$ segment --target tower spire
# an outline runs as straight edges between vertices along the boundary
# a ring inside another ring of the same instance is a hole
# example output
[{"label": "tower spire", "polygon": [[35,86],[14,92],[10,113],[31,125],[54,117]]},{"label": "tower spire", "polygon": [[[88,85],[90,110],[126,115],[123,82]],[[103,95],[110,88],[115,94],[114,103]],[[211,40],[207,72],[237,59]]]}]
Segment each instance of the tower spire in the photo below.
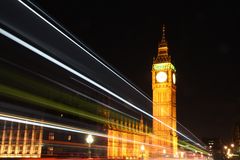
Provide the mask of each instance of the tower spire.
[{"label": "tower spire", "polygon": [[165,36],[165,26],[163,23],[162,32],[162,38],[160,44],[159,42],[159,47],[167,47],[167,42]]},{"label": "tower spire", "polygon": [[154,63],[160,63],[171,62],[171,57],[172,56],[168,55],[168,46],[165,35],[165,25],[163,25],[162,28],[162,38],[159,44],[158,48],[158,52],[157,56],[154,60]]}]

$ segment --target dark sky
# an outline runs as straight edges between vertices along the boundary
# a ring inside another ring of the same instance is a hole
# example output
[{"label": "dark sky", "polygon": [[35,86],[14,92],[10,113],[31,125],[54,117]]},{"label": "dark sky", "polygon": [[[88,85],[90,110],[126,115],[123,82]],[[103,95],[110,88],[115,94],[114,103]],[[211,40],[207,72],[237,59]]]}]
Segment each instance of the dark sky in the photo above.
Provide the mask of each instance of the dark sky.
[{"label": "dark sky", "polygon": [[200,138],[205,137],[221,137],[225,139],[230,139],[234,123],[240,120],[240,88],[239,84],[240,80],[239,71],[240,67],[239,58],[239,23],[240,15],[238,5],[225,1],[220,0],[211,2],[197,1],[190,3],[186,1],[176,2],[157,1],[159,3],[143,2],[138,1],[129,3],[97,1],[80,2],[71,0],[65,1],[59,1],[36,0],[35,3],[69,31],[88,46],[147,94],[151,97],[151,70],[153,57],[156,56],[158,43],[161,39],[161,25],[166,24],[166,35],[169,46],[169,51],[177,70],[177,120]]}]

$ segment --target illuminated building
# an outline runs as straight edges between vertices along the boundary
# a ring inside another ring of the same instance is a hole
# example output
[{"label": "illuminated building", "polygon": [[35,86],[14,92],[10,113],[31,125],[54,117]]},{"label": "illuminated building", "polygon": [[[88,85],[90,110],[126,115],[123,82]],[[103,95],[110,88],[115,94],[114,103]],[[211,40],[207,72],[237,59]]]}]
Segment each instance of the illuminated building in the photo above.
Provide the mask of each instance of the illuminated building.
[{"label": "illuminated building", "polygon": [[142,157],[147,158],[149,157],[149,141],[150,139],[148,133],[148,128],[146,124],[145,126],[142,117],[140,121],[141,122],[128,119],[121,117],[120,120],[109,119],[108,126],[108,143],[107,145],[108,149],[107,154],[108,158],[113,159],[138,159]]},{"label": "illuminated building", "polygon": [[0,121],[0,128],[1,126],[0,133],[1,140],[0,147],[0,158],[20,158],[18,157],[27,158],[37,158],[41,157],[42,143],[42,135],[43,131],[42,127],[38,127],[38,126],[24,124],[6,121]]},{"label": "illuminated building", "polygon": [[[168,53],[168,46],[167,42],[165,38],[165,29],[163,26],[163,32],[162,39],[159,45],[157,57],[153,60],[152,75],[152,90],[153,100],[152,98],[153,104],[153,116],[162,121],[165,125],[153,119],[153,134],[160,138],[154,138],[152,142],[153,144],[162,146],[166,148],[170,149],[170,151],[165,151],[170,154],[177,154],[177,136],[175,131],[176,129],[176,70],[174,66],[171,62],[171,57]],[[160,151],[153,149],[153,156],[158,156]],[[167,127],[166,125],[171,126]]]},{"label": "illuminated building", "polygon": [[[162,121],[165,125],[153,119],[153,128],[152,133],[145,129],[142,118],[140,122],[130,121],[126,119],[122,118],[118,119],[110,118],[108,125],[108,152],[107,154],[109,158],[140,158],[140,156],[136,157],[137,155],[141,155],[141,143],[147,145],[143,147],[145,153],[144,158],[148,158],[150,156],[155,158],[167,155],[171,155],[172,156],[177,154],[177,148],[178,142],[176,132],[176,70],[174,66],[171,62],[171,58],[168,54],[168,48],[167,43],[165,39],[165,31],[163,26],[163,36],[158,49],[158,54],[153,63],[152,74],[153,105],[153,116]],[[150,144],[154,147],[149,147]]]}]

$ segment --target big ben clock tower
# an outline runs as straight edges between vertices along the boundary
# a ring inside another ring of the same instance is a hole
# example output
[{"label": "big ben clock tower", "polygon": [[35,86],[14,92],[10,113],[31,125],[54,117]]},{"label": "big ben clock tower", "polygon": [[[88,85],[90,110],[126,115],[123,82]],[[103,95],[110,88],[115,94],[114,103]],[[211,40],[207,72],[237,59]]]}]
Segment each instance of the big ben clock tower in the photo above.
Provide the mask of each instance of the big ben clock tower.
[{"label": "big ben clock tower", "polygon": [[165,38],[165,28],[163,25],[162,37],[161,41],[158,47],[158,53],[156,58],[154,58],[152,69],[152,74],[153,108],[153,116],[155,117],[163,123],[158,122],[157,120],[153,120],[153,133],[155,137],[152,142],[156,145],[159,145],[165,148],[159,149],[154,153],[156,154],[161,153],[165,153],[175,155],[177,152],[177,136],[175,131],[176,129],[176,70],[174,66],[171,62],[171,57],[168,53],[168,46],[167,42]]}]

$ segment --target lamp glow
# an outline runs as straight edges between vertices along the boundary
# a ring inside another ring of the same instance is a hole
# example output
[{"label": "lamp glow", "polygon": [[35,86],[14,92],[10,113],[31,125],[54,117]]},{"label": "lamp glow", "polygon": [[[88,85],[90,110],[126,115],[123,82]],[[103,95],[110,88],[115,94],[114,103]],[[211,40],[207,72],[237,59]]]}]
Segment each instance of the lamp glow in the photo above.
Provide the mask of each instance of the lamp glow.
[{"label": "lamp glow", "polygon": [[88,144],[92,144],[94,140],[92,135],[88,135],[86,139],[86,141]]},{"label": "lamp glow", "polygon": [[92,144],[94,140],[92,135],[88,135],[86,139],[86,141],[88,144],[88,157],[91,158],[91,144]]},{"label": "lamp glow", "polygon": [[141,148],[142,156],[142,160],[144,160],[144,153],[145,147],[142,143],[140,150]]}]

